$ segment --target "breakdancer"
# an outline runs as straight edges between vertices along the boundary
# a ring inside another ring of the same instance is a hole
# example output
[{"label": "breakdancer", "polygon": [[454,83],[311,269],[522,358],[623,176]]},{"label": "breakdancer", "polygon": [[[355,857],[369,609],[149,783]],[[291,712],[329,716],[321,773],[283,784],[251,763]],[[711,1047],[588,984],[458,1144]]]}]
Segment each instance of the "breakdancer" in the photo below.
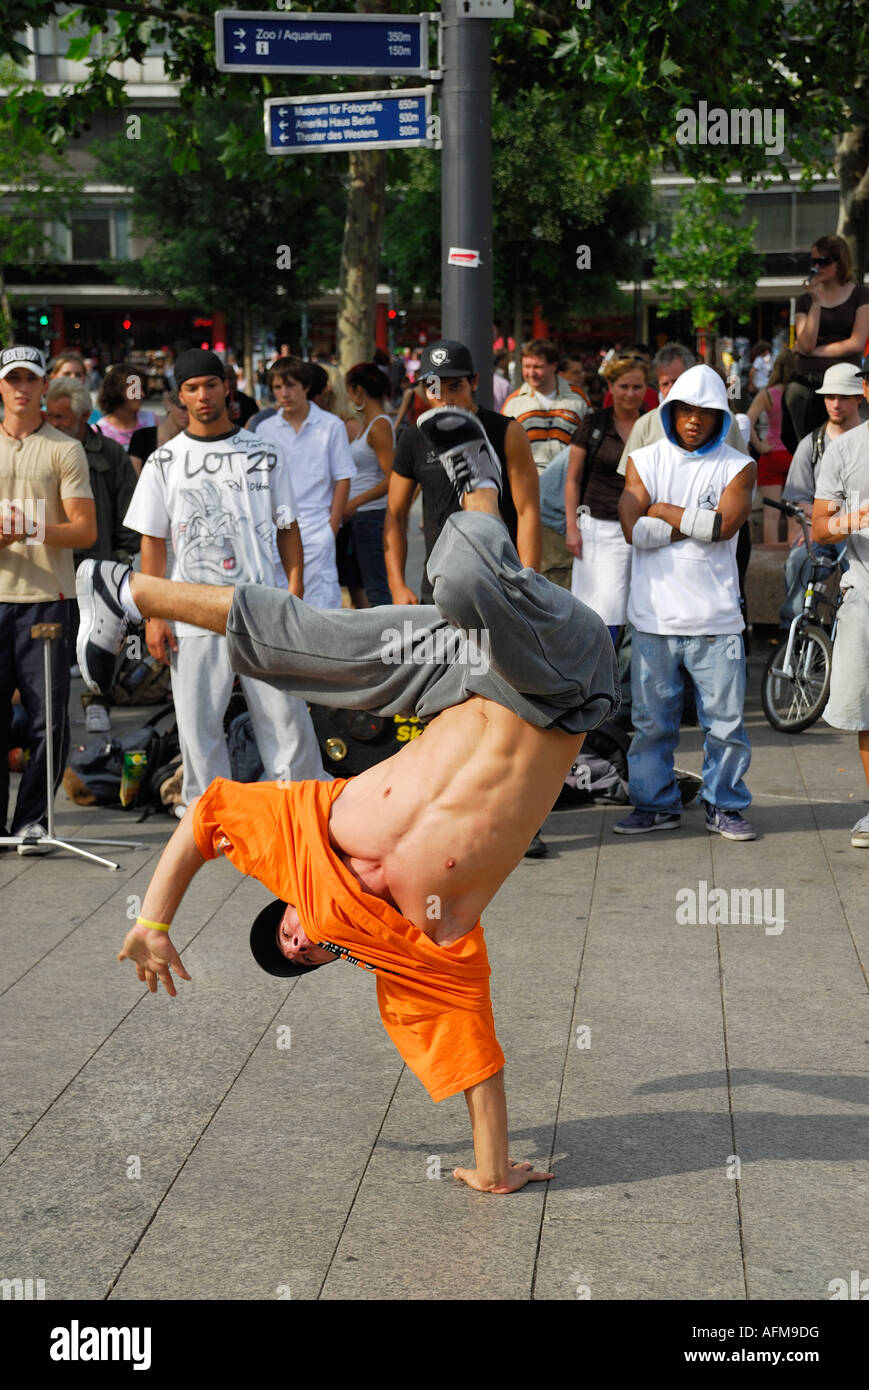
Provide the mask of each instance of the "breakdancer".
[{"label": "breakdancer", "polygon": [[192,585],[143,576],[117,564],[84,562],[76,581],[82,613],[77,655],[85,680],[95,690],[108,681],[129,620],[158,615],[226,634],[232,668],[319,703],[392,715],[415,713],[427,726],[395,756],[349,780],[240,784],[217,778],[189,809],[164,851],[118,959],[134,961],[139,980],[176,995],[172,974],[190,979],[167,932],[188,885],[204,862],[223,853],[243,872],[259,879],[276,898],[253,923],[250,949],[271,974],[300,977],[340,958],[375,973],[382,1022],[402,1057],[437,1101],[464,1091],[472,1125],[476,1167],[454,1172],[472,1188],[502,1195],[553,1176],[509,1159],[503,1054],[495,1036],[481,914],[517,863],[554,802],[586,735],[618,706],[618,674],[608,629],[589,608],[520,563],[499,512],[500,466],[484,431],[472,413],[446,407],[425,413],[418,422],[461,498],[463,510],[449,518],[428,562],[435,605],[321,612],[285,592],[249,584],[235,588]]}]

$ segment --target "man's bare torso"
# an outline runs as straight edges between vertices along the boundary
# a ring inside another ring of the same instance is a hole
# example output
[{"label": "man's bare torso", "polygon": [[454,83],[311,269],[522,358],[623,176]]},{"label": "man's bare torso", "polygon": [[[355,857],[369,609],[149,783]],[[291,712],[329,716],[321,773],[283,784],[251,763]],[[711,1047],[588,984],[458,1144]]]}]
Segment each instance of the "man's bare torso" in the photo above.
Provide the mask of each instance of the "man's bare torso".
[{"label": "man's bare torso", "polygon": [[442,945],[450,944],[473,927],[492,897],[521,858],[553,803],[584,738],[556,729],[538,729],[497,703],[477,696],[438,715],[420,736],[391,758],[351,780],[333,804],[329,826],[331,844],[367,891],[392,902],[403,915]]}]

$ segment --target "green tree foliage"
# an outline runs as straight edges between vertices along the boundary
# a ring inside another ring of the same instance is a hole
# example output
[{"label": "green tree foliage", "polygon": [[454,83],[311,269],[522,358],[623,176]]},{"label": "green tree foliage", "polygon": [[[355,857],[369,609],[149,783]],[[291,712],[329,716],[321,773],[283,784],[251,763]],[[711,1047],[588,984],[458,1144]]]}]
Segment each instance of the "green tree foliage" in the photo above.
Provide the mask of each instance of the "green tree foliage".
[{"label": "green tree foliage", "polygon": [[[104,177],[132,188],[132,222],[136,234],[149,239],[149,248],[141,260],[113,266],[125,283],[165,294],[178,304],[220,306],[238,326],[286,317],[323,283],[337,280],[343,215],[342,160],[326,155],[320,162],[270,160],[261,153],[262,129],[260,114],[247,103],[216,103],[200,97],[193,102],[192,117],[198,140],[188,143],[187,115],[143,116],[141,138],[134,142],[122,137],[90,145]],[[185,158],[179,171],[177,153],[183,143]]]},{"label": "green tree foliage", "polygon": [[[45,230],[45,222],[65,222],[75,206],[80,192],[81,181],[73,176],[66,159],[59,154],[39,129],[0,110],[0,185],[10,191],[0,204],[0,346],[7,346],[12,340],[12,313],[6,288],[10,267],[28,264],[35,269],[51,258],[53,250]],[[9,64],[0,64],[0,83],[8,74]]]},{"label": "green tree foliage", "polygon": [[738,318],[748,318],[754,302],[756,282],[762,268],[762,258],[753,250],[754,221],[747,227],[736,226],[745,199],[726,192],[722,186],[700,181],[687,190],[674,217],[669,243],[657,254],[655,264],[658,291],[662,294],[662,309],[666,312],[689,308],[695,331],[708,330],[723,312],[729,311]]},{"label": "green tree foliage", "polygon": [[[627,234],[650,216],[651,192],[642,168],[626,181],[605,161],[593,162],[596,114],[565,98],[558,102],[539,85],[493,102],[493,235],[495,319],[512,330],[534,303],[541,302],[546,317],[556,325],[578,312],[591,313],[621,307],[617,281],[634,273],[634,258]],[[416,287],[424,298],[438,296],[440,281],[440,163],[426,151],[414,151],[394,158],[384,238],[384,264],[402,302],[408,304]],[[588,255],[578,255],[578,247],[588,247]]]}]

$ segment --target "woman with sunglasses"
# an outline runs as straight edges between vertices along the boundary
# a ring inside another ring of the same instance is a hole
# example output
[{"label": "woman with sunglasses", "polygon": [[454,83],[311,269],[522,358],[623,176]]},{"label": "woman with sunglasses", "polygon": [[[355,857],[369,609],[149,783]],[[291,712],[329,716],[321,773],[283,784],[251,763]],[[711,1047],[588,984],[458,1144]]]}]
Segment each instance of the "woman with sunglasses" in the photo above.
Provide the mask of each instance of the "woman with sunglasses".
[{"label": "woman with sunglasses", "polygon": [[794,350],[797,356],[796,369],[786,390],[785,401],[798,441],[827,419],[823,398],[816,394],[822,383],[824,370],[841,361],[860,368],[869,334],[869,291],[854,282],[850,255],[846,241],[837,235],[820,237],[811,249],[811,270],[806,292],[797,299],[796,306]]}]

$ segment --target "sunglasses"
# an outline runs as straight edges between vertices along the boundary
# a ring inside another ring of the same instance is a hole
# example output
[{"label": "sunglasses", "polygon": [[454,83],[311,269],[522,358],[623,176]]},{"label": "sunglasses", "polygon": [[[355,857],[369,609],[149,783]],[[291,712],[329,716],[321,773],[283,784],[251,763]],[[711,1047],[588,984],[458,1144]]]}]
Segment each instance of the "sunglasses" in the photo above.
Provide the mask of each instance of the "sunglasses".
[{"label": "sunglasses", "polygon": [[834,263],[835,258],[828,255],[810,259],[812,267],[825,267]]}]

